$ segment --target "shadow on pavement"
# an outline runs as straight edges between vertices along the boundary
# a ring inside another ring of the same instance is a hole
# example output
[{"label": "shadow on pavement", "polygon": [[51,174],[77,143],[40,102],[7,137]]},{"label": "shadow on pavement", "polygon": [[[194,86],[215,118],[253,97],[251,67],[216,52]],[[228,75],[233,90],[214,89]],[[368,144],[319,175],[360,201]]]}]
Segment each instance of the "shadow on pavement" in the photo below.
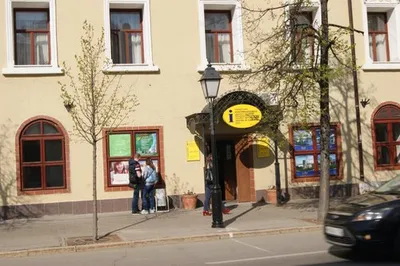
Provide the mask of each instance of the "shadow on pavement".
[{"label": "shadow on pavement", "polygon": [[100,239],[104,238],[114,233],[116,233],[125,229],[141,224],[150,220],[152,220],[162,216],[165,216],[171,213],[163,213],[159,214],[150,216],[152,217],[144,216],[146,218],[138,222],[121,227],[112,231],[108,232],[98,238]]},{"label": "shadow on pavement", "polygon": [[[256,202],[258,203],[253,203],[251,208],[231,218],[224,221],[224,226],[227,227],[231,224],[233,223],[239,218],[254,210],[255,208],[266,205],[268,204],[264,202]],[[227,208],[234,209],[230,207],[229,207]],[[237,207],[238,205],[234,206]]]},{"label": "shadow on pavement", "polygon": [[338,247],[329,247],[329,253],[334,256],[341,259],[345,259],[346,261],[335,262],[321,263],[307,264],[297,265],[300,266],[344,266],[346,265],[353,266],[372,265],[370,266],[393,265],[400,265],[400,263],[393,260],[388,252],[376,250],[370,251],[365,250],[356,252],[351,250]]}]

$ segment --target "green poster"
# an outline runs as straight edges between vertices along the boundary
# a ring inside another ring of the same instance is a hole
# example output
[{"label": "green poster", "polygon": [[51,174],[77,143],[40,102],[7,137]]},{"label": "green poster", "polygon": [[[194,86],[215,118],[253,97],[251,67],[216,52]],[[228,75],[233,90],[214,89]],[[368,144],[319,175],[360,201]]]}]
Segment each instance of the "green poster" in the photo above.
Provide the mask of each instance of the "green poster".
[{"label": "green poster", "polygon": [[158,155],[157,140],[157,133],[139,133],[135,135],[136,152],[142,155],[143,156],[151,156]]},{"label": "green poster", "polygon": [[113,134],[109,136],[109,156],[112,157],[130,157],[131,155],[131,135],[129,134]]}]

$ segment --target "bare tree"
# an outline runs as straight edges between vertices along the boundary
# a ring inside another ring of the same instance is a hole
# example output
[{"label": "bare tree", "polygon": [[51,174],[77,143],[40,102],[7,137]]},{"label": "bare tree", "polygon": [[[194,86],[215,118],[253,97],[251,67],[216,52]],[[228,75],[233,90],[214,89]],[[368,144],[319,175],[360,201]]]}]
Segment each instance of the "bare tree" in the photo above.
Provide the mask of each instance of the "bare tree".
[{"label": "bare tree", "polygon": [[75,77],[71,70],[64,62],[65,73],[69,80],[69,85],[59,82],[61,89],[61,97],[66,105],[72,108],[69,111],[74,124],[74,133],[92,146],[93,174],[93,240],[97,242],[98,238],[97,197],[97,144],[102,138],[102,128],[114,128],[118,126],[130,116],[138,104],[137,99],[131,87],[125,92],[121,92],[122,87],[120,83],[121,75],[108,75],[103,73],[103,67],[109,65],[110,61],[104,58],[104,33],[103,29],[99,38],[95,39],[95,31],[93,26],[85,20],[83,27],[84,33],[81,39],[81,55],[75,55],[77,72]]},{"label": "bare tree", "polygon": [[[318,214],[318,219],[323,220],[329,206],[329,167],[330,163],[329,150],[330,120],[329,101],[330,81],[336,79],[355,67],[349,62],[351,48],[346,38],[350,32],[361,32],[349,27],[329,23],[328,16],[328,0],[320,0],[321,18],[317,24],[312,17],[312,13],[307,11],[312,9],[316,1],[304,0],[286,0],[282,2],[277,1],[275,6],[269,3],[267,7],[254,7],[248,5],[242,0],[244,25],[251,48],[246,55],[252,64],[252,70],[248,73],[237,75],[232,79],[242,85],[255,87],[259,90],[277,94],[279,99],[278,103],[280,108],[279,117],[285,117],[287,121],[297,121],[307,126],[307,122],[319,115],[321,131],[320,203]],[[270,121],[277,120],[270,117],[266,117]]]}]

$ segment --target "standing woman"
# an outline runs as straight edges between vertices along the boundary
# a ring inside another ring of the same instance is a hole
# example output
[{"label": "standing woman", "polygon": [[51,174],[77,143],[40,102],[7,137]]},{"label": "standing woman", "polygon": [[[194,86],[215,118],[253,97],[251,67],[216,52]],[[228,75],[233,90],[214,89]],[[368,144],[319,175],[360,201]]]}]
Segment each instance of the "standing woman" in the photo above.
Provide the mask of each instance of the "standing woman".
[{"label": "standing woman", "polygon": [[[141,213],[142,214],[155,213],[155,204],[154,193],[155,185],[158,181],[158,175],[155,167],[152,160],[149,158],[147,158],[143,176],[144,183],[145,183],[143,191],[143,209]],[[150,200],[150,205],[149,203]]]},{"label": "standing woman", "polygon": [[[209,205],[213,183],[214,176],[213,175],[213,160],[211,152],[207,157],[206,160],[206,164],[205,185],[205,199],[203,209],[203,216],[209,216],[213,214],[209,211]],[[229,214],[230,213],[230,209],[225,207],[225,205],[223,202],[223,208],[222,212],[225,214]]]}]

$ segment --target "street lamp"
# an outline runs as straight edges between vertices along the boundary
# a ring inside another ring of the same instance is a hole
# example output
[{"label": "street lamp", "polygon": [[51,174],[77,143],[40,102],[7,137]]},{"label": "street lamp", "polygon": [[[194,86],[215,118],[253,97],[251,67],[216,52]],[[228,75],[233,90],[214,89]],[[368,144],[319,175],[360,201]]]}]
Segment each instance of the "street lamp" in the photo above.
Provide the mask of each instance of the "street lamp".
[{"label": "street lamp", "polygon": [[222,207],[222,197],[221,188],[219,183],[219,179],[217,159],[216,145],[215,134],[214,111],[214,101],[218,94],[221,79],[222,79],[218,72],[209,63],[202,76],[199,81],[201,84],[203,92],[205,98],[211,106],[210,115],[211,141],[212,163],[213,184],[212,191],[212,228],[223,228],[224,226],[223,222]]}]

